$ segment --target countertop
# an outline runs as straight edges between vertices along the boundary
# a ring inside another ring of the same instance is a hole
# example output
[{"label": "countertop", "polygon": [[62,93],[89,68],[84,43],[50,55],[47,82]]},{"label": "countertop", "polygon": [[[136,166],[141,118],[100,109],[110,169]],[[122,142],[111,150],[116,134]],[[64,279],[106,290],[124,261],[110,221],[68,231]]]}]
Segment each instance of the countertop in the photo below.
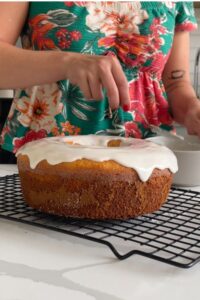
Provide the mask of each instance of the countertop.
[{"label": "countertop", "polygon": [[[0,300],[41,300],[45,299],[52,300],[57,299],[62,300],[67,299],[74,300],[116,300],[149,299],[160,300],[179,299],[183,300],[194,299],[199,299],[200,263],[189,269],[181,269],[156,261],[136,255],[122,261],[117,260],[108,248],[98,244],[44,229],[0,219]],[[0,176],[16,173],[18,169],[13,165],[0,165]],[[194,189],[200,191],[200,186]]]}]

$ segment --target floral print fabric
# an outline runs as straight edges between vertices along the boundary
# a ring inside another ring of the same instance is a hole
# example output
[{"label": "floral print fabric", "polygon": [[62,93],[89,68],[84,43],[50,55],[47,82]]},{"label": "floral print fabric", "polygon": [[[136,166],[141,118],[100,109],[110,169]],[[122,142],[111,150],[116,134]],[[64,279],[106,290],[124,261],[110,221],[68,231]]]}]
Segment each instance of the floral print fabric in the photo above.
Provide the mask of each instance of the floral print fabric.
[{"label": "floral print fabric", "polygon": [[131,102],[130,110],[126,113],[120,108],[113,112],[113,116],[109,119],[109,107],[106,92],[102,101],[87,101],[78,87],[65,80],[52,84],[48,84],[25,89],[20,89],[15,92],[15,97],[6,123],[1,136],[1,144],[4,149],[15,152],[24,144],[29,141],[49,136],[87,134],[96,134],[117,135],[130,137],[143,138],[151,136],[150,125],[162,126],[171,131],[173,120],[169,113],[169,109],[165,91],[162,81],[162,72],[169,56],[172,45],[175,30],[184,30],[191,31],[197,27],[191,2],[119,2],[51,2],[34,2],[30,3],[29,13],[22,37],[23,48],[38,50],[70,51],[94,55],[106,55],[110,53],[117,56],[129,83]]}]

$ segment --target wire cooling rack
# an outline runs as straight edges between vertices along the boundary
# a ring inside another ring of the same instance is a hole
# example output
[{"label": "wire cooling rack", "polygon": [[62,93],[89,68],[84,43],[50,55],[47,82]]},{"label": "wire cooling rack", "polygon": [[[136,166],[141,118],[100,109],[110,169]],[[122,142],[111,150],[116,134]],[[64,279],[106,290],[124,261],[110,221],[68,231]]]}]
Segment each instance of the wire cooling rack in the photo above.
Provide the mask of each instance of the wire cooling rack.
[{"label": "wire cooling rack", "polygon": [[118,259],[125,259],[134,254],[141,255],[179,267],[184,268],[188,268],[200,261],[200,193],[192,191],[187,191],[182,189],[172,188],[169,195],[168,200],[159,211],[143,216],[123,221],[111,220],[102,221],[98,220],[93,221],[87,220],[60,217],[42,213],[35,210],[26,205],[23,199],[20,184],[19,175],[13,175],[0,178],[0,218],[11,220],[44,228],[60,232],[106,245],[107,245]]}]

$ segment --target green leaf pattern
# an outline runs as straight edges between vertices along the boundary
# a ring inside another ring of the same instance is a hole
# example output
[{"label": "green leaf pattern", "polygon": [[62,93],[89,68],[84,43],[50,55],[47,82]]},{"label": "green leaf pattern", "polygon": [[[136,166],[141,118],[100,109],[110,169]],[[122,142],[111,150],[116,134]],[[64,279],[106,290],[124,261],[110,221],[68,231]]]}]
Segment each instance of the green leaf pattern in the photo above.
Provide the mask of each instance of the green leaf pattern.
[{"label": "green leaf pattern", "polygon": [[[194,29],[196,23],[192,6],[192,2],[153,2],[149,1],[111,2],[58,2],[53,1],[43,2],[30,2],[28,16],[23,33],[24,47],[28,49],[55,51],[70,51],[93,55],[104,55],[109,51],[117,56],[129,84],[131,99],[131,110],[125,113],[121,107],[113,112],[112,118],[109,118],[109,104],[106,91],[102,101],[87,101],[78,86],[73,85],[67,80],[62,80],[55,84],[49,84],[32,89],[40,92],[27,94],[25,89],[18,89],[9,116],[2,133],[1,140],[2,147],[10,151],[16,151],[18,146],[33,139],[64,134],[98,134],[140,137],[145,138],[152,134],[147,125],[152,123],[171,131],[173,121],[169,113],[166,95],[163,84],[158,75],[166,62],[172,46],[175,25],[182,26],[181,29],[188,30]],[[35,125],[35,132],[30,125],[25,126],[23,120],[27,116]],[[153,41],[155,45],[148,44],[148,41]],[[78,64],[75,70],[79,71]],[[18,100],[21,105],[16,105]]]}]

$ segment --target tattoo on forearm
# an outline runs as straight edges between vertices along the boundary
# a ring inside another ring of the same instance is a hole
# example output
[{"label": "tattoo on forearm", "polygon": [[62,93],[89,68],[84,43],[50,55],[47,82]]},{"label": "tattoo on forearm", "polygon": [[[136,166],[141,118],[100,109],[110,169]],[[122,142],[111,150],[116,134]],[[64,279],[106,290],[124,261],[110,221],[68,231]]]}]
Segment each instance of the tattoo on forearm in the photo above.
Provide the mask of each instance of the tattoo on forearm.
[{"label": "tattoo on forearm", "polygon": [[170,77],[169,75],[168,79],[180,79],[184,77],[185,71],[183,70],[175,70],[173,72],[172,70]]}]

